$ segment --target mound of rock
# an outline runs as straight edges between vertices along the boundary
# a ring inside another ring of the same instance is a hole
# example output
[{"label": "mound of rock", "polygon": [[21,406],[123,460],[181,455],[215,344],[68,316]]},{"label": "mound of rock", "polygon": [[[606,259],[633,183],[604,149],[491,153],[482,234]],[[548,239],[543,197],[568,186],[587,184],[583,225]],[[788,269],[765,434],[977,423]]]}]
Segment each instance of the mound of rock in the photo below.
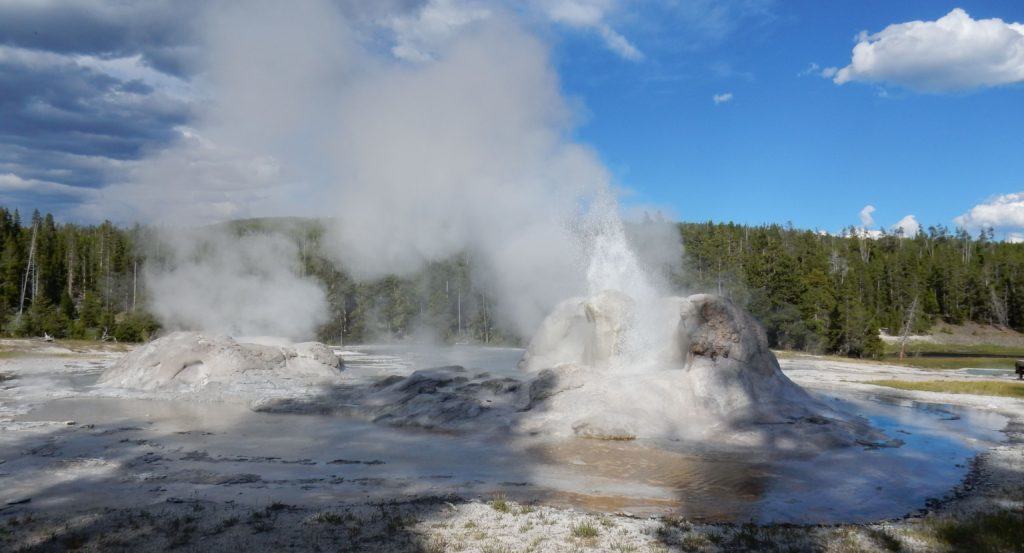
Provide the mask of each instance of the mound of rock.
[{"label": "mound of rock", "polygon": [[241,391],[280,387],[308,386],[339,381],[341,374],[341,361],[326,345],[314,342],[300,343],[287,346],[274,346],[239,342],[228,336],[206,334],[195,332],[175,332],[137,348],[101,374],[99,384],[109,387],[144,390],[203,391]]},{"label": "mound of rock", "polygon": [[862,419],[839,411],[814,398],[784,375],[768,346],[765,332],[752,316],[725,298],[704,294],[663,299],[657,308],[654,336],[646,336],[651,351],[624,353],[625,334],[635,323],[632,299],[618,292],[606,292],[592,298],[578,298],[565,301],[544,321],[519,367],[535,375],[520,391],[519,406],[524,412],[521,428],[530,432],[606,439],[663,438],[797,450],[853,445],[896,445]]}]

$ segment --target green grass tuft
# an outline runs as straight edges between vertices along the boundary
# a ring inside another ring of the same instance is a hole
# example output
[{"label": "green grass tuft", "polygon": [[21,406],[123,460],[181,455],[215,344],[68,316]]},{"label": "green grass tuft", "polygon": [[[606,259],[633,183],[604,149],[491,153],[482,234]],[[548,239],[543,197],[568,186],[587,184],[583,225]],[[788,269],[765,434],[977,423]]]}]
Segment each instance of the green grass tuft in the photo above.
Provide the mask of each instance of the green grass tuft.
[{"label": "green grass tuft", "polygon": [[599,531],[597,527],[588,521],[584,521],[571,526],[571,532],[572,536],[577,538],[590,539],[595,538],[599,535]]},{"label": "green grass tuft", "polygon": [[512,510],[512,506],[506,499],[504,495],[499,493],[495,495],[493,499],[488,504],[495,510],[499,512],[506,513],[510,513]]}]

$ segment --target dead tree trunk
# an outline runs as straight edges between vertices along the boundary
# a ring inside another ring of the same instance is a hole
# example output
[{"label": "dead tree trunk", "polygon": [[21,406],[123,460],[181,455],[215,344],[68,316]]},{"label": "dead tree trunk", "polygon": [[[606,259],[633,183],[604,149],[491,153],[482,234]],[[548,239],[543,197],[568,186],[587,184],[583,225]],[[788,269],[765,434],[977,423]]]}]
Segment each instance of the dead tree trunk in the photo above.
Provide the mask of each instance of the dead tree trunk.
[{"label": "dead tree trunk", "polygon": [[911,329],[913,324],[918,302],[916,295],[907,311],[901,334],[899,360],[902,361],[905,356],[905,352]]},{"label": "dead tree trunk", "polygon": [[19,321],[24,309],[24,305],[30,281],[32,284],[32,298],[34,301],[36,293],[35,261],[38,231],[38,224],[34,222],[28,261],[22,284],[20,298],[18,315]]}]

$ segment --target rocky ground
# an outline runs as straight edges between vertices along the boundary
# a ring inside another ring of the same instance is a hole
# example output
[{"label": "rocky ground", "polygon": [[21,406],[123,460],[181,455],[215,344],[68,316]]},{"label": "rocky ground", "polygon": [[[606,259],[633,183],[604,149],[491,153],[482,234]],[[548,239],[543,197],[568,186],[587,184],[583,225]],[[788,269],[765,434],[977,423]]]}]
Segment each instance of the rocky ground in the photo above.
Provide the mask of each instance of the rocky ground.
[{"label": "rocky ground", "polygon": [[[300,502],[268,492],[258,499],[196,498],[183,489],[158,503],[139,505],[127,500],[79,501],[58,509],[40,509],[30,493],[8,498],[0,508],[0,551],[104,551],[223,550],[244,548],[251,551],[306,550],[429,551],[858,551],[1024,551],[1024,401],[1006,398],[916,392],[874,386],[866,382],[882,379],[918,380],[986,378],[808,356],[786,356],[781,363],[788,376],[809,390],[850,392],[956,405],[1001,413],[1011,420],[1004,432],[1008,440],[978,456],[966,480],[946,497],[934,500],[926,509],[903,518],[862,525],[765,525],[702,524],[670,516],[639,517],[612,513],[600,513],[515,502],[501,494],[472,500],[456,496],[410,495],[394,501],[382,499]],[[18,413],[3,398],[4,387],[34,388],[39,397],[59,397],[61,385],[33,377],[47,364],[64,363],[69,380],[110,362],[120,353],[85,349],[76,351],[31,351],[33,355],[0,359],[0,432],[55,432],[70,421],[49,421],[17,426],[11,421]],[[101,459],[78,459],[76,465],[60,467],[70,482],[100,481],[108,469]],[[0,483],[5,472],[5,460],[0,460]],[[47,450],[32,453],[46,459]],[[99,428],[75,431],[99,432]]]}]

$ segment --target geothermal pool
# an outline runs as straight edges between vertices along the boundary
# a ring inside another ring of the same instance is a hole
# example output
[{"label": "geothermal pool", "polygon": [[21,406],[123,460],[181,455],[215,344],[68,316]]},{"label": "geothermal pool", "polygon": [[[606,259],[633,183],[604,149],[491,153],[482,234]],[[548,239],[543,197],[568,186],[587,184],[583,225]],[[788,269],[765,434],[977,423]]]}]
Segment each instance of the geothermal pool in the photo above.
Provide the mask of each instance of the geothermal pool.
[{"label": "geothermal pool", "polygon": [[[34,372],[0,394],[7,412],[16,412],[0,439],[0,505],[30,497],[33,508],[56,509],[156,504],[197,498],[252,504],[276,502],[305,505],[329,505],[341,502],[385,501],[426,494],[488,499],[499,492],[512,499],[594,511],[651,514],[676,513],[695,520],[811,523],[856,522],[896,517],[921,509],[929,498],[941,498],[965,476],[973,455],[1001,440],[1006,419],[1000,415],[951,406],[893,401],[880,396],[824,395],[825,401],[861,415],[905,445],[897,448],[845,448],[799,459],[754,455],[750,451],[700,450],[667,440],[600,441],[575,438],[514,437],[499,433],[447,433],[388,427],[332,415],[256,413],[243,404],[143,399],[129,394],[112,398],[93,385],[106,363],[33,359]],[[346,370],[373,378],[454,363],[500,376],[519,376],[515,365],[522,354],[521,349],[462,346],[436,348],[387,345],[345,347]]]}]

